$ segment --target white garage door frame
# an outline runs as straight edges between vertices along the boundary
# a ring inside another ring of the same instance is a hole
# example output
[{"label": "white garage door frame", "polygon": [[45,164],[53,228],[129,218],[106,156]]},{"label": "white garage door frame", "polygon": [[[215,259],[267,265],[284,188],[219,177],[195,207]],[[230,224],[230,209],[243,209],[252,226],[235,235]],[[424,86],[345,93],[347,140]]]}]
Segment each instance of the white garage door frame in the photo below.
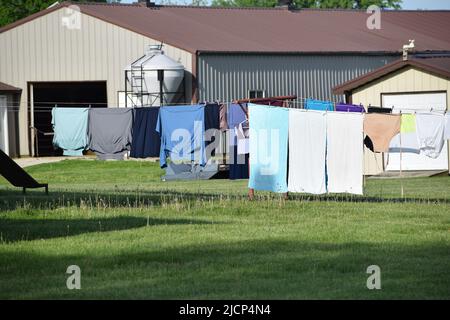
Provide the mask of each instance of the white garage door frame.
[{"label": "white garage door frame", "polygon": [[[381,98],[382,106],[386,108],[390,108],[394,107],[393,113],[399,113],[401,109],[406,113],[414,112],[414,110],[421,111],[429,110],[438,111],[447,111],[447,91],[436,91],[428,92],[384,93],[381,94]],[[406,171],[425,170],[448,170],[449,168],[447,140],[443,148],[440,156],[436,159],[429,158],[421,154],[403,153],[400,167],[400,153],[393,153],[385,154],[385,165],[386,171],[399,171],[401,169]]]},{"label": "white garage door frame", "polygon": [[7,101],[7,97],[3,95],[0,95],[0,149],[4,151],[8,156],[9,154],[9,143],[8,126],[8,122]]}]

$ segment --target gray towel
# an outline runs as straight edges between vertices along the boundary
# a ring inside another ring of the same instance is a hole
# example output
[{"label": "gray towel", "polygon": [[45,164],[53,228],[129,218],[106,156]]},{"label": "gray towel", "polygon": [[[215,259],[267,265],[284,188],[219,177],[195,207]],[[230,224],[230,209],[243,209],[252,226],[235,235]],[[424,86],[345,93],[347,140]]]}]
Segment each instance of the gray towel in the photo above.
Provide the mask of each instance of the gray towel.
[{"label": "gray towel", "polygon": [[89,116],[89,149],[95,152],[98,158],[102,160],[114,159],[115,160],[123,160],[124,154],[131,148],[132,137],[133,109],[115,108],[97,108],[95,109],[90,109]]}]

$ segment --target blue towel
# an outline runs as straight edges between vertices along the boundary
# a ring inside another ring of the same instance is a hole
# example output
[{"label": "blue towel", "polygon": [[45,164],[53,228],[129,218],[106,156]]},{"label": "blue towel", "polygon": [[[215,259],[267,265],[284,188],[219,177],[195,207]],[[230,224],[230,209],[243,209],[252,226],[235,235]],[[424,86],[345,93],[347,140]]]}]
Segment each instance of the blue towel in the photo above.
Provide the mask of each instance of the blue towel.
[{"label": "blue towel", "polygon": [[52,124],[54,132],[53,143],[55,147],[63,149],[63,155],[68,156],[82,156],[84,151],[88,145],[88,137],[87,132],[89,108],[52,108]]},{"label": "blue towel", "polygon": [[204,114],[204,105],[193,105],[191,106],[165,106],[160,108],[156,127],[156,131],[160,134],[161,139],[160,156],[160,165],[162,169],[167,166],[166,158],[170,158],[173,162],[189,162],[193,161],[203,166],[206,164],[205,146],[204,135],[205,131]]},{"label": "blue towel", "polygon": [[158,157],[160,153],[160,137],[158,133],[155,129],[159,112],[159,107],[143,107],[134,109],[134,119],[132,131],[132,142],[130,156],[136,158]]},{"label": "blue towel", "polygon": [[311,110],[324,111],[332,111],[334,110],[333,103],[329,101],[325,101],[310,99],[306,99],[306,102],[305,109]]},{"label": "blue towel", "polygon": [[287,167],[288,145],[288,136],[289,114],[288,109],[277,107],[272,107],[263,105],[249,104],[250,140],[250,174],[249,187],[258,190],[263,190],[281,193],[287,192]]}]

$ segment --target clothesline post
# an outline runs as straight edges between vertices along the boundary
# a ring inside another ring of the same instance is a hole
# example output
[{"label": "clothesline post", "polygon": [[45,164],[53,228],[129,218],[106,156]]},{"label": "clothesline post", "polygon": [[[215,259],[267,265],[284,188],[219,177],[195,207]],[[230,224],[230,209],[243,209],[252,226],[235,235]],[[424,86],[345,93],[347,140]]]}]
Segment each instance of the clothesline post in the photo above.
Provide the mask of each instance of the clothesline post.
[{"label": "clothesline post", "polygon": [[[364,141],[363,144],[363,196],[365,192],[366,182],[365,167],[366,163],[365,158],[365,152],[366,154],[365,150]],[[363,133],[363,138],[364,136],[364,131]]]},{"label": "clothesline post", "polygon": [[400,131],[399,137],[400,145],[400,174],[401,192],[401,198],[405,197],[404,196],[403,182],[402,167],[402,138],[401,129]]}]

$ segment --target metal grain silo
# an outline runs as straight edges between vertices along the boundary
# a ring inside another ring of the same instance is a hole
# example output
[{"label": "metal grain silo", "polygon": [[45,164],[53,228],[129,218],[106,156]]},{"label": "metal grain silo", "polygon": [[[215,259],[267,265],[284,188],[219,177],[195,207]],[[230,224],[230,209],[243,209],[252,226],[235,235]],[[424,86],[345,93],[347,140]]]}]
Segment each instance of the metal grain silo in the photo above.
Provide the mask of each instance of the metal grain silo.
[{"label": "metal grain silo", "polygon": [[140,58],[127,67],[125,69],[127,102],[132,100],[134,105],[139,106],[157,106],[175,103],[178,97],[185,94],[180,88],[184,78],[184,66],[171,58],[165,55],[161,45],[150,45],[144,56]]}]

